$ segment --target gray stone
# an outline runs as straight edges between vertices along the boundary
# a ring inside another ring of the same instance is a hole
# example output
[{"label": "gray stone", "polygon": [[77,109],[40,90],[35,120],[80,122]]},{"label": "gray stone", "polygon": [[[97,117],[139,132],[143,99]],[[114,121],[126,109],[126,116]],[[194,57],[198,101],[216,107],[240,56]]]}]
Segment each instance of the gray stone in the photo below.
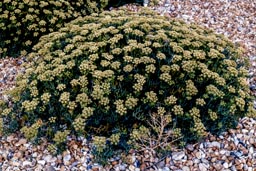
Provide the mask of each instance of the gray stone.
[{"label": "gray stone", "polygon": [[190,171],[190,168],[187,166],[183,166],[182,169],[182,171]]},{"label": "gray stone", "polygon": [[174,152],[172,155],[173,160],[182,160],[185,156],[185,152],[181,151],[183,152]]}]

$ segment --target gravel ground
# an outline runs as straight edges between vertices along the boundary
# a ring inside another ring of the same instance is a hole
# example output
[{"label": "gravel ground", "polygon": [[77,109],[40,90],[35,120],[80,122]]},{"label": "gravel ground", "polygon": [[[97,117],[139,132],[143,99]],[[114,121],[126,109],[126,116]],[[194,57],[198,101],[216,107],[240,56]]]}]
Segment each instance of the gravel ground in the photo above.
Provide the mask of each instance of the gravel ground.
[{"label": "gravel ground", "polygon": [[[139,154],[131,150],[129,154],[124,157],[121,155],[109,160],[109,164],[103,168],[98,164],[93,162],[93,156],[90,150],[91,146],[89,142],[81,137],[77,139],[70,137],[68,139],[68,150],[56,157],[52,156],[45,148],[49,145],[45,142],[38,146],[33,145],[28,142],[19,134],[13,134],[7,137],[0,137],[0,171],[29,170],[44,170],[48,171],[61,170],[94,170],[125,170],[130,171],[149,170],[170,171],[168,170],[184,171],[256,171],[256,120],[252,118],[241,118],[236,129],[232,129],[217,137],[210,135],[200,143],[187,145],[185,149],[176,149],[170,154],[162,158],[158,158],[147,150]],[[256,0],[167,0],[162,2],[159,6],[151,7],[163,15],[168,15],[175,18],[181,18],[189,22],[195,22],[206,27],[213,29],[217,32],[228,36],[230,39],[244,47],[246,51],[245,55],[251,60],[250,79],[250,85],[253,92],[256,86]],[[24,58],[12,58],[8,57],[4,59],[0,59],[0,98],[7,98],[1,94],[5,90],[13,87],[16,74],[22,70],[20,65],[24,62]],[[134,5],[126,5],[126,8],[135,11],[141,7]]]}]

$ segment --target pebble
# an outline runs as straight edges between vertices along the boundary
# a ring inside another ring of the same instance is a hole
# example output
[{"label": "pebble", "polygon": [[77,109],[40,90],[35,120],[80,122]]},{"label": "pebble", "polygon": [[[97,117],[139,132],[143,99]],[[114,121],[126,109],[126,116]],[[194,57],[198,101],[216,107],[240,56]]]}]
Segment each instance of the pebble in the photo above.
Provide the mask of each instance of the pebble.
[{"label": "pebble", "polygon": [[172,155],[173,160],[182,160],[185,156],[185,152],[181,151],[182,152],[174,152]]},{"label": "pebble", "polygon": [[38,160],[37,163],[43,166],[47,163],[46,162],[45,160]]},{"label": "pebble", "polygon": [[202,171],[207,171],[207,166],[205,164],[201,163],[199,163],[199,170]]},{"label": "pebble", "polygon": [[32,164],[32,162],[28,161],[24,161],[22,164],[23,167],[27,166],[31,166]]},{"label": "pebble", "polygon": [[182,169],[182,171],[190,171],[190,168],[187,166],[183,166]]},{"label": "pebble", "polygon": [[223,165],[223,166],[225,169],[229,168],[229,164],[225,162]]}]

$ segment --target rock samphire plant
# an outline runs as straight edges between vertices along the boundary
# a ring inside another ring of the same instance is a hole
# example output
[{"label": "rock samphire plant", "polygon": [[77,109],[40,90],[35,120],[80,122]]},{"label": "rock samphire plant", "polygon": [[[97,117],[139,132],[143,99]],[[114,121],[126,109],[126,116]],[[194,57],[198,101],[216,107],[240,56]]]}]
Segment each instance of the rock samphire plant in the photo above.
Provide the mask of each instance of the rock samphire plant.
[{"label": "rock samphire plant", "polygon": [[79,16],[82,16],[90,14],[94,12],[99,12],[103,10],[108,4],[108,0],[71,0],[73,1],[65,0],[2,0],[0,3],[0,58],[7,56],[14,56],[23,55],[31,51],[31,49],[38,41],[40,36],[47,34],[47,33],[55,31],[64,26],[64,23],[68,22],[74,19]]},{"label": "rock samphire plant", "polygon": [[212,31],[195,25],[157,15],[153,11],[142,10],[136,13],[121,11],[105,12],[78,18],[59,30],[42,37],[38,44],[34,46],[34,52],[29,54],[28,58],[29,62],[26,66],[25,73],[18,76],[16,87],[8,93],[12,102],[9,106],[3,102],[1,112],[3,130],[15,131],[19,129],[31,140],[44,136],[54,141],[55,146],[65,142],[66,135],[73,134],[93,137],[96,150],[101,152],[109,146],[127,148],[125,147],[146,148],[169,148],[168,143],[180,138],[184,142],[196,140],[210,132],[216,134],[235,126],[240,117],[249,116],[255,116],[247,80],[248,73],[246,60],[241,54],[241,50],[223,36],[216,34]]}]

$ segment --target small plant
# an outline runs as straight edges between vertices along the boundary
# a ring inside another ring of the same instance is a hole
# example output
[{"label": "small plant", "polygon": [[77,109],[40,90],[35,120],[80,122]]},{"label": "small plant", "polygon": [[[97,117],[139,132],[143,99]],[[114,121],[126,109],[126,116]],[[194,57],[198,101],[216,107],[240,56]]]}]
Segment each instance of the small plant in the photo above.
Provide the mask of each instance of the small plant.
[{"label": "small plant", "polygon": [[162,107],[157,107],[157,112],[153,113],[150,113],[150,118],[148,122],[149,127],[145,127],[144,125],[140,126],[136,129],[134,129],[131,135],[131,139],[128,143],[135,147],[135,149],[143,151],[147,150],[151,150],[148,152],[154,153],[154,151],[159,150],[164,150],[162,151],[171,150],[170,148],[171,148],[170,144],[172,144],[176,141],[178,141],[182,139],[182,135],[181,130],[180,128],[168,128],[168,127],[172,121],[172,116],[170,113],[166,113],[165,109]]},{"label": "small plant", "polygon": [[[246,60],[241,54],[241,50],[226,38],[209,30],[193,24],[187,24],[181,21],[160,16],[153,12],[143,9],[137,13],[129,12],[122,10],[102,13],[78,18],[59,30],[42,37],[37,45],[33,47],[34,53],[29,53],[25,73],[18,76],[16,87],[8,93],[12,101],[12,106],[2,105],[2,118],[4,118],[4,127],[14,131],[20,129],[30,128],[40,120],[40,124],[36,127],[38,131],[37,136],[44,136],[58,144],[56,137],[62,137],[60,142],[64,142],[63,135],[72,134],[87,136],[93,136],[95,148],[98,152],[104,152],[109,146],[127,149],[131,147],[144,148],[149,145],[151,149],[162,148],[168,149],[168,144],[176,140],[178,143],[198,140],[209,132],[216,134],[235,126],[239,118],[247,115],[255,116],[255,112],[247,81],[248,73],[248,64]],[[11,125],[16,125],[15,129]]]},{"label": "small plant", "polygon": [[100,12],[107,6],[108,2],[107,0],[102,0],[98,1],[92,0],[86,0],[88,1],[80,0],[70,1],[64,0],[60,1],[52,0],[43,1],[45,0],[5,0],[0,2],[0,58],[7,56],[14,56],[24,55],[28,52],[30,52],[32,47],[36,44],[41,36],[51,32],[57,31],[57,30],[65,25],[65,23],[70,21],[80,16],[84,16],[96,12]]}]

